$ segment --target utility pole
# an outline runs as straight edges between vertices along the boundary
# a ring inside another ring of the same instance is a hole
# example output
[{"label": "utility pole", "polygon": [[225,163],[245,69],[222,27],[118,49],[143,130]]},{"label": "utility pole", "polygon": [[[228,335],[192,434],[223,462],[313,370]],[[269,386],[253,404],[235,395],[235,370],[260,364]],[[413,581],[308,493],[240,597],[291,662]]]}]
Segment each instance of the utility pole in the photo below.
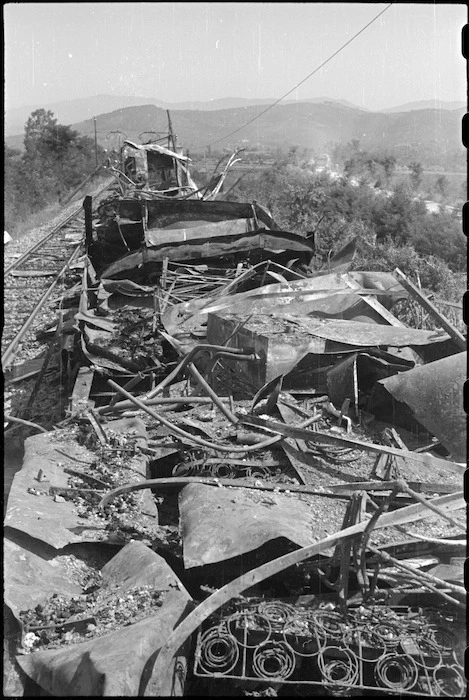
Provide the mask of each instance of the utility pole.
[{"label": "utility pole", "polygon": [[173,132],[172,124],[169,110],[165,110],[167,111],[168,123],[168,129],[169,133],[168,138],[168,148],[170,148],[175,152],[177,152],[177,137]]},{"label": "utility pole", "polygon": [[98,159],[97,140],[97,128],[96,117],[93,118],[94,122],[94,134],[95,152],[95,156],[96,168],[98,165]]}]

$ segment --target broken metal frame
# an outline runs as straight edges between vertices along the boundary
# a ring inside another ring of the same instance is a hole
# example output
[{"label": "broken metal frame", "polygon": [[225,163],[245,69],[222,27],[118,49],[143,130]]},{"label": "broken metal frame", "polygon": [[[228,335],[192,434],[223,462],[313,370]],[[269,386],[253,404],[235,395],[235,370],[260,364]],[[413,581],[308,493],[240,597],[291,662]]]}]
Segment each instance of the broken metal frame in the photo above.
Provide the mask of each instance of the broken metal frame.
[{"label": "broken metal frame", "polygon": [[[223,346],[203,344],[200,344],[191,349],[190,352],[183,356],[177,365],[156,387],[146,394],[143,398],[147,400],[155,398],[159,394],[190,364],[195,356],[201,352],[205,351],[210,352],[228,351],[232,354],[239,355],[246,355],[245,351],[237,348],[227,348]],[[167,333],[160,332],[164,339],[169,341],[177,351],[179,347],[175,342]],[[112,405],[102,407],[97,411],[100,413],[106,413],[111,406]],[[179,352],[180,356],[183,353]]]},{"label": "broken metal frame", "polygon": [[[294,565],[305,561],[342,541],[346,537],[358,535],[365,530],[367,523],[362,522],[327,537],[315,544],[292,552],[270,561],[238,577],[219,589],[187,615],[173,631],[160,650],[156,658],[149,659],[149,663],[152,667],[153,677],[157,679],[153,691],[154,695],[158,696],[162,695],[163,685],[170,662],[184,643],[197,629],[205,620],[223,605],[247,589],[284,570]],[[377,529],[421,519],[425,517],[426,507],[420,504],[405,507],[391,513],[386,513],[381,516],[376,524]],[[438,505],[444,504],[451,510],[462,507],[465,503],[463,492],[449,498],[445,496],[433,499],[433,504]]]},{"label": "broken metal frame", "polygon": [[[255,597],[232,602],[208,620],[198,634],[193,669],[194,675],[199,677],[234,680],[240,682],[273,683],[275,691],[279,684],[296,684],[318,686],[332,695],[345,696],[361,694],[366,690],[383,694],[398,692],[400,696],[415,695],[430,697],[453,689],[455,695],[462,696],[464,691],[464,670],[456,654],[436,641],[424,611],[408,606],[393,606],[389,615],[385,606],[376,606],[364,616],[361,607],[355,606],[345,612],[323,608],[314,595],[265,601]],[[265,695],[272,689],[266,686]],[[414,641],[415,633],[419,641]]]},{"label": "broken metal frame", "polygon": [[430,590],[438,595],[440,595],[447,601],[457,605],[459,607],[465,607],[464,603],[457,601],[453,598],[447,595],[442,591],[434,586],[439,585],[450,590],[459,595],[465,597],[466,593],[465,587],[457,585],[439,578],[426,572],[414,568],[389,555],[388,553],[376,548],[367,543],[367,548],[374,556],[379,558],[391,566],[401,569],[410,575],[410,577],[415,579],[424,587],[427,583]]}]

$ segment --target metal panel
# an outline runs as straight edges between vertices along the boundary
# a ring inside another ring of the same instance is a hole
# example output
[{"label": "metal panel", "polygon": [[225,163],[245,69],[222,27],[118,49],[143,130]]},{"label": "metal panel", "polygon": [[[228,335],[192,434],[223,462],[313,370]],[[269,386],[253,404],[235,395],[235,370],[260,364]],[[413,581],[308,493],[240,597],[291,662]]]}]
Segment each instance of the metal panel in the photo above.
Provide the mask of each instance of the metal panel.
[{"label": "metal panel", "polygon": [[404,372],[412,369],[414,363],[403,360],[401,361],[384,353],[387,357],[374,356],[367,353],[354,353],[354,354],[337,363],[327,374],[327,385],[330,398],[335,405],[340,406],[346,398],[350,398],[355,405],[362,403],[363,395],[369,395],[375,382],[383,378],[395,375],[399,372]]},{"label": "metal panel", "polygon": [[310,321],[309,334],[330,340],[360,347],[369,346],[391,346],[396,347],[425,345],[435,342],[441,342],[448,339],[448,334],[430,331],[373,324],[356,321],[338,320],[328,320],[321,323],[316,319]]},{"label": "metal panel", "polygon": [[186,222],[182,221],[176,229],[175,227],[149,228],[145,234],[145,238],[147,246],[156,246],[166,244],[172,245],[181,241],[194,241],[198,239],[205,238],[209,239],[222,236],[242,235],[254,228],[249,225],[250,219],[232,219],[227,221],[219,221],[215,222],[205,221],[200,221],[197,225],[193,225],[197,222]]},{"label": "metal panel", "polygon": [[[28,438],[25,443],[25,455],[22,469],[15,474],[9,497],[8,508],[4,524],[59,549],[71,543],[105,541],[112,539],[112,532],[108,530],[106,520],[80,518],[77,507],[73,501],[54,501],[48,490],[52,486],[67,488],[69,475],[63,470],[67,467],[76,467],[78,462],[91,463],[96,457],[96,453],[70,440],[70,433],[57,431]],[[132,418],[109,422],[106,426],[116,432],[124,432],[133,429],[138,431],[137,443],[146,446],[146,431],[141,419]],[[128,458],[129,478],[135,481],[145,480],[147,474],[147,459],[140,454]],[[157,527],[157,509],[150,493],[146,493],[144,509],[148,515],[141,515],[141,522],[151,527]],[[37,480],[40,469],[43,473],[41,480]],[[37,496],[34,491],[44,493]]]},{"label": "metal panel", "polygon": [[301,236],[285,232],[261,230],[263,231],[235,235],[219,236],[212,238],[202,238],[191,241],[185,241],[178,235],[179,240],[175,240],[170,244],[160,244],[141,251],[132,252],[107,267],[102,273],[102,277],[111,277],[133,269],[146,262],[162,262],[166,256],[172,261],[197,260],[235,254],[244,253],[248,251],[264,251],[278,254],[287,251],[292,252],[306,262],[310,261],[314,251],[311,244]]},{"label": "metal panel", "polygon": [[411,408],[417,421],[440,440],[456,461],[464,462],[466,458],[466,417],[463,407],[463,386],[466,378],[467,360],[467,353],[463,352],[413,369],[401,374],[378,381],[395,400],[405,404]]},{"label": "metal panel", "polygon": [[270,540],[284,538],[301,547],[308,546],[328,533],[340,528],[345,511],[345,504],[337,502],[333,503],[318,496],[308,496],[306,502],[292,495],[258,493],[242,489],[215,488],[191,483],[180,492],[179,503],[185,567],[189,568],[223,561],[255,550]]}]

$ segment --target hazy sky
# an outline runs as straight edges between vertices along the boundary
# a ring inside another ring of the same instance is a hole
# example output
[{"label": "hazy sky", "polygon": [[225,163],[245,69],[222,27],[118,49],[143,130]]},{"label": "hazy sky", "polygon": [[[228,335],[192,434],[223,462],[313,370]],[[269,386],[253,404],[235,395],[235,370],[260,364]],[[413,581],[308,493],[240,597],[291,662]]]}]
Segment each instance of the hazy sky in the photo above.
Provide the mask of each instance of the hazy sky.
[{"label": "hazy sky", "polygon": [[[44,106],[54,102],[101,94],[150,97],[169,102],[218,99],[223,97],[278,98],[295,86],[382,10],[388,3],[317,3],[198,2],[26,3],[4,4],[5,68],[6,109],[26,105]],[[375,23],[288,98],[326,97],[346,99],[361,107],[380,109],[422,99],[466,100],[465,62],[461,54],[461,29],[467,20],[467,10],[464,3],[428,4],[399,3],[392,6]]]}]

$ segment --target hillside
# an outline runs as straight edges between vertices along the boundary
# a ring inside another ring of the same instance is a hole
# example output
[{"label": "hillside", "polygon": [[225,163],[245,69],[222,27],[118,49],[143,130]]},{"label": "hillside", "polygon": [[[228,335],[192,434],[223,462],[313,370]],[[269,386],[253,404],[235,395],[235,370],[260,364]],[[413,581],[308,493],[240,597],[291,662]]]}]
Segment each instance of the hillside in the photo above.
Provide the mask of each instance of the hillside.
[{"label": "hillside", "polygon": [[[464,150],[460,141],[461,119],[465,110],[426,109],[387,113],[365,111],[353,106],[335,101],[279,104],[255,120],[267,105],[248,105],[225,109],[171,109],[172,123],[182,145],[193,153],[202,152],[207,145],[213,145],[214,151],[239,146],[286,149],[293,145],[316,152],[324,150],[331,143],[346,143],[354,139],[359,140],[362,147],[368,150],[385,149],[403,160],[418,159],[426,166],[438,166],[452,170],[461,170],[465,168]],[[129,140],[140,141],[144,131],[167,131],[166,108],[146,104],[130,106],[100,114],[96,117],[97,140],[105,149],[115,147],[118,137],[110,132],[122,131]],[[94,137],[95,119],[91,116],[84,120],[73,120],[72,127],[84,135]],[[22,148],[23,135],[6,137],[9,147]],[[60,123],[67,123],[66,119],[56,115]],[[252,123],[237,131],[248,122],[255,119]]]},{"label": "hillside", "polygon": [[[423,110],[391,114],[368,112],[335,103],[318,104],[298,103],[277,106],[232,136],[226,136],[257,116],[263,110],[259,106],[209,111],[173,110],[171,114],[174,129],[184,147],[192,151],[200,151],[210,143],[218,150],[239,145],[248,145],[274,148],[294,145],[319,151],[331,142],[344,143],[357,138],[366,149],[381,148],[403,150],[405,156],[408,150],[411,158],[415,150],[428,153],[436,162],[451,152],[461,153],[461,167],[464,167],[463,150],[460,139],[461,120],[464,110]],[[150,129],[166,130],[167,119],[165,110],[151,105],[131,107],[100,115],[97,119],[98,141],[105,147],[109,147],[108,135],[111,131],[122,130],[130,140],[139,140],[139,134]],[[93,118],[73,125],[81,134],[94,135]]]},{"label": "hillside", "polygon": [[[266,106],[274,103],[277,98],[248,98],[230,97],[205,101],[188,101],[177,103],[169,103],[154,97],[141,97],[108,95],[104,94],[89,97],[57,102],[45,105],[29,105],[5,111],[5,136],[17,136],[23,133],[24,126],[30,114],[37,109],[42,108],[52,111],[60,123],[69,124],[85,120],[95,116],[132,106],[153,105],[161,109],[180,110],[196,110],[209,111],[239,108],[260,105]],[[333,100],[327,97],[315,97],[303,101],[309,103],[334,103],[341,104],[358,109],[355,105],[344,100]],[[297,100],[285,100],[283,104],[294,104]]]},{"label": "hillside", "polygon": [[[172,110],[171,115],[173,126],[182,144],[190,150],[202,150],[208,144],[224,139],[216,148],[232,147],[241,144],[267,146],[272,148],[294,144],[309,148],[323,148],[328,141],[340,139],[348,140],[360,131],[359,124],[366,113],[340,105],[298,103],[289,105],[279,105],[239,132],[228,138],[223,138],[258,115],[263,110],[262,106],[248,106],[239,108],[208,111],[194,110]],[[103,145],[109,145],[108,135],[111,131],[122,130],[130,140],[138,140],[141,133],[151,129],[163,131],[167,128],[166,111],[149,104],[143,107],[130,107],[97,117],[98,141]],[[90,119],[72,126],[81,133],[89,135],[94,134],[94,120]]]}]

